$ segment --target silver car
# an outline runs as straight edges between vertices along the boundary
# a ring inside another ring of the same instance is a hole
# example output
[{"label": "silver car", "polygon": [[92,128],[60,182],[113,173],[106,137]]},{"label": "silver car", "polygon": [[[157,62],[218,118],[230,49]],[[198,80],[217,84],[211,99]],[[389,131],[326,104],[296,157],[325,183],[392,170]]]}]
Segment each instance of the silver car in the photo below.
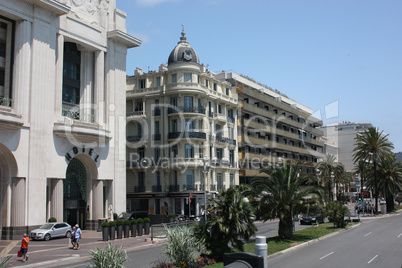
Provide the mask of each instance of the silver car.
[{"label": "silver car", "polygon": [[30,234],[30,238],[34,240],[44,240],[48,241],[52,238],[59,237],[65,237],[70,238],[72,233],[72,229],[70,225],[68,223],[62,222],[55,222],[53,223],[47,223],[41,226],[37,229],[31,231]]}]

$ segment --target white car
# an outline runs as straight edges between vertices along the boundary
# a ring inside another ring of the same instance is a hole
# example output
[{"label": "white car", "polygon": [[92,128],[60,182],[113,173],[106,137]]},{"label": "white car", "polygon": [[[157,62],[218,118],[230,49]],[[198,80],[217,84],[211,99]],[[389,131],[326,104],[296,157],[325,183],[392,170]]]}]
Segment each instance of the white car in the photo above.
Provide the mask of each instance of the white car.
[{"label": "white car", "polygon": [[52,238],[59,237],[65,237],[70,238],[72,233],[72,229],[70,224],[63,222],[54,222],[52,223],[47,223],[34,230],[31,231],[29,237],[34,240],[44,240],[48,241]]}]

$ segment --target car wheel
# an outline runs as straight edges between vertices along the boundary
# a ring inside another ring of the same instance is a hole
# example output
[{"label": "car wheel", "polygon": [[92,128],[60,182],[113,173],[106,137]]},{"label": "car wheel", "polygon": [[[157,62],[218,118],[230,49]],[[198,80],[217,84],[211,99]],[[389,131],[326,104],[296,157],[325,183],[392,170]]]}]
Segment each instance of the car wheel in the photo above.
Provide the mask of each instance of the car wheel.
[{"label": "car wheel", "polygon": [[44,238],[45,241],[49,241],[51,237],[51,235],[50,234],[46,234],[44,237]]},{"label": "car wheel", "polygon": [[71,238],[71,231],[67,231],[66,236],[67,238]]}]

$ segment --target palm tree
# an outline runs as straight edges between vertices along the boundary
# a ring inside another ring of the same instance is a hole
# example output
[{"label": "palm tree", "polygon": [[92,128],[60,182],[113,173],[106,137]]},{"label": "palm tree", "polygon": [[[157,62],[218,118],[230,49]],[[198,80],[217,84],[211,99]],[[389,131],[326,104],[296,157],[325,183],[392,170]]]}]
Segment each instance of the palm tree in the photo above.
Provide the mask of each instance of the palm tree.
[{"label": "palm tree", "polygon": [[[394,208],[394,194],[402,191],[402,166],[401,162],[397,162],[394,154],[393,157],[387,158],[380,158],[378,162],[377,168],[378,182],[377,180],[378,188],[382,193],[386,200],[387,212],[391,212]],[[374,184],[374,174],[369,174],[367,183],[371,188]]]},{"label": "palm tree", "polygon": [[304,207],[311,204],[307,198],[322,201],[322,196],[323,188],[317,185],[311,185],[300,187],[311,178],[306,175],[299,176],[301,169],[297,166],[299,165],[293,166],[289,160],[281,165],[272,167],[274,169],[263,169],[260,171],[266,173],[270,176],[267,178],[260,178],[253,181],[252,184],[255,189],[256,193],[259,197],[259,208],[262,213],[263,220],[273,219],[279,216],[279,225],[278,234],[281,239],[289,239],[293,237],[293,219],[296,207]]},{"label": "palm tree", "polygon": [[355,144],[353,159],[354,157],[354,163],[357,163],[359,161],[372,162],[373,164],[374,182],[375,210],[377,213],[378,209],[378,204],[377,165],[377,158],[383,158],[385,159],[390,157],[392,153],[393,145],[392,143],[388,141],[387,135],[383,134],[383,131],[379,132],[376,128],[373,127],[368,129],[362,133],[357,135],[355,139],[356,143]]},{"label": "palm tree", "polygon": [[218,196],[214,199],[209,199],[213,204],[209,209],[211,219],[207,222],[202,221],[194,227],[195,229],[195,235],[205,247],[207,250],[207,254],[209,254],[218,260],[222,260],[224,253],[229,252],[234,248],[240,251],[244,251],[244,241],[248,241],[255,233],[257,229],[254,223],[255,218],[252,206],[236,189],[227,189],[229,190],[219,192]]},{"label": "palm tree", "polygon": [[339,176],[342,172],[338,166],[339,165],[336,160],[335,156],[331,154],[326,154],[325,157],[322,162],[319,162],[316,166],[316,170],[318,170],[320,174],[319,177],[321,182],[327,187],[329,200],[334,200],[333,196],[332,189],[335,178],[335,176],[339,177]]}]

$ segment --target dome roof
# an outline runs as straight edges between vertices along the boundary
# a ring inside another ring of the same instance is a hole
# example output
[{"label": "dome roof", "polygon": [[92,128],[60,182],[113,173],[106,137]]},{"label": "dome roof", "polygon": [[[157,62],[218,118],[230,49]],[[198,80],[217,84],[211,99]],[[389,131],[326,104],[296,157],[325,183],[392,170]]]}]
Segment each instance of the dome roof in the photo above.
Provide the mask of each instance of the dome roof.
[{"label": "dome roof", "polygon": [[181,35],[180,40],[176,46],[172,51],[168,59],[168,65],[178,62],[193,62],[199,64],[199,59],[197,54],[195,51],[189,44],[186,40],[184,29],[184,25],[183,28]]}]

